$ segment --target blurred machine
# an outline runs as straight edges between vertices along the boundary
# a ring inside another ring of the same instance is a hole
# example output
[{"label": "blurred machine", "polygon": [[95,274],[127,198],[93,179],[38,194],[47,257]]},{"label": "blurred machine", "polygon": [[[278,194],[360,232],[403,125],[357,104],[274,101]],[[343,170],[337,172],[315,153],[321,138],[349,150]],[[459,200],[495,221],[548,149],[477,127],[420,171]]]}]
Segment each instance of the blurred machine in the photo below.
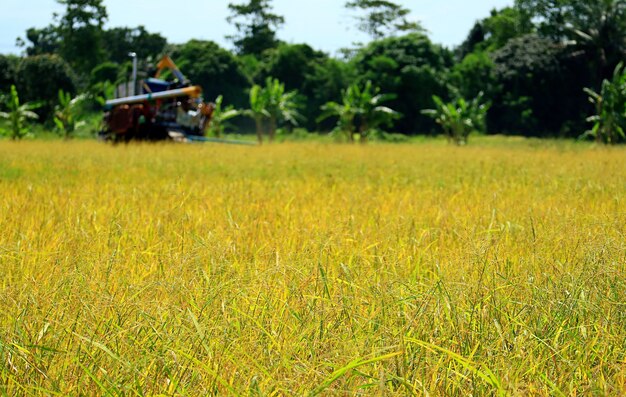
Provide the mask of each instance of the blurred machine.
[{"label": "blurred machine", "polygon": [[[202,87],[191,85],[174,63],[169,56],[164,56],[158,64],[154,76],[140,82],[140,94],[136,95],[134,82],[131,95],[106,101],[103,127],[99,134],[101,139],[117,142],[127,142],[131,140],[148,140],[152,141],[163,140],[185,141],[204,140],[205,132],[210,123],[215,104],[202,102]],[[159,78],[165,69],[171,72],[174,81],[169,81]],[[136,81],[136,62],[133,73],[133,82]]]}]

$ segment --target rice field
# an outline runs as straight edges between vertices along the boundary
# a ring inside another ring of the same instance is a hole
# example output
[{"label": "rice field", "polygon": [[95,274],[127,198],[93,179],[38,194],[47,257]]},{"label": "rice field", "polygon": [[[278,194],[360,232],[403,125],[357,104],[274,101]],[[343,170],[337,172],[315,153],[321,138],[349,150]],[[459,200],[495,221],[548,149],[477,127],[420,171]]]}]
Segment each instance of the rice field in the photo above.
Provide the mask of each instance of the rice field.
[{"label": "rice field", "polygon": [[202,396],[207,395],[284,396],[427,396],[625,395],[626,389],[626,150],[555,142],[538,143],[501,139],[483,139],[467,147],[452,147],[436,141],[415,144],[354,146],[318,143],[285,144],[254,147],[203,145],[133,145],[113,147],[95,142],[0,142],[0,395]]}]

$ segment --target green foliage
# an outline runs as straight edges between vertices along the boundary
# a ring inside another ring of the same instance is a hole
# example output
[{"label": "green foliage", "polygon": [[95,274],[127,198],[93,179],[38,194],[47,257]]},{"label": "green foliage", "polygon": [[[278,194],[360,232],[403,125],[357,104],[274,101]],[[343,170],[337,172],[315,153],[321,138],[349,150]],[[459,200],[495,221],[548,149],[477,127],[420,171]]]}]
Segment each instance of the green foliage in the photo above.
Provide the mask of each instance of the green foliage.
[{"label": "green foliage", "polygon": [[284,18],[276,14],[272,13],[272,8],[269,0],[250,0],[242,4],[237,4],[229,3],[228,7],[232,14],[227,19],[229,23],[233,23],[239,34],[226,37],[232,40],[239,54],[244,55],[251,54],[259,56],[266,50],[274,48],[279,44],[276,38],[276,30],[280,28],[284,23]]},{"label": "green foliage", "polygon": [[139,59],[144,59],[155,60],[162,54],[167,43],[166,39],[158,33],[151,33],[146,30],[145,27],[141,25],[135,28],[119,27],[110,29],[103,31],[103,42],[107,57],[110,62],[121,64],[127,61],[129,52],[135,52]]},{"label": "green foliage", "polygon": [[25,51],[28,56],[32,56],[57,53],[59,50],[61,38],[57,26],[52,24],[42,29],[34,28],[29,28],[26,32],[26,39],[29,43],[25,42],[21,38],[17,40],[18,46],[25,47]]},{"label": "green foliage", "polygon": [[349,86],[356,78],[356,70],[353,64],[348,63],[332,58],[327,58],[314,63],[311,72],[306,75],[306,80],[305,85],[302,91],[307,97],[307,105],[310,109],[307,114],[311,116],[317,112],[323,104],[329,101],[340,101],[341,99],[343,90]]},{"label": "green foliage", "polygon": [[97,85],[95,84],[106,82],[115,83],[118,81],[118,77],[120,73],[120,68],[119,64],[112,62],[104,62],[94,68],[91,72],[91,85]]},{"label": "green foliage", "polygon": [[583,135],[595,137],[597,142],[601,142],[609,144],[614,144],[622,140],[626,139],[626,71],[623,64],[619,64],[616,68],[611,80],[604,79],[599,93],[589,88],[585,88],[585,92],[588,94],[590,103],[594,104],[595,114],[586,119],[594,125],[593,127]]},{"label": "green foliage", "polygon": [[[128,80],[131,66],[127,52],[137,52],[139,59],[139,78],[148,75],[156,58],[164,52],[170,54],[193,83],[202,86],[206,98],[221,98],[226,109],[247,107],[249,102],[248,89],[254,82],[260,84],[259,99],[267,94],[269,77],[285,85],[281,95],[292,95],[287,102],[295,107],[273,112],[275,116],[263,116],[257,130],[263,135],[265,128],[271,140],[282,122],[290,130],[296,121],[310,130],[332,128],[333,120],[318,117],[320,108],[328,103],[342,104],[347,88],[354,84],[363,87],[369,80],[394,97],[387,105],[405,116],[388,120],[393,130],[407,135],[435,131],[436,122],[414,109],[434,108],[433,95],[446,102],[455,97],[472,98],[482,91],[493,105],[489,112],[489,127],[493,132],[541,136],[555,135],[577,137],[584,130],[588,104],[582,88],[588,87],[601,98],[605,79],[609,81],[616,65],[626,59],[626,0],[516,0],[513,6],[494,11],[475,24],[464,43],[453,52],[432,43],[417,23],[411,22],[409,9],[392,0],[343,0],[359,21],[359,28],[374,38],[372,42],[343,52],[344,58],[332,57],[305,44],[284,44],[277,39],[276,32],[284,23],[284,18],[273,11],[271,0],[234,0],[229,6],[231,14],[228,20],[238,29],[233,39],[237,56],[209,41],[192,40],[182,45],[167,45],[165,38],[140,26],[103,29],[108,14],[103,0],[57,0],[64,8],[47,27],[27,29],[24,43],[26,58],[0,57],[0,87],[15,84],[24,101],[44,101],[37,111],[44,124],[51,125],[59,88],[72,96],[86,91],[90,97],[105,97],[112,84]],[[351,128],[356,135],[362,123],[359,115],[354,115]],[[269,96],[265,105],[276,108],[282,102],[271,103]],[[291,118],[291,113],[303,116]],[[394,35],[411,32],[399,37]]]},{"label": "green foliage", "polygon": [[265,87],[266,103],[266,107],[269,114],[269,127],[268,132],[270,142],[274,140],[278,123],[285,123],[291,126],[297,126],[302,117],[299,111],[300,107],[297,102],[297,91],[286,92],[285,84],[274,78],[267,78]]},{"label": "green foliage", "polygon": [[242,113],[254,119],[256,126],[258,142],[262,144],[265,127],[267,126],[268,137],[270,142],[274,140],[279,123],[287,123],[288,125],[297,126],[301,117],[299,110],[299,106],[296,100],[297,91],[286,92],[285,85],[276,79],[271,78],[267,78],[264,88],[258,85],[254,85],[250,90],[250,108]]},{"label": "green foliage", "polygon": [[396,95],[396,99],[390,102],[390,107],[403,114],[404,118],[397,120],[394,124],[394,130],[407,134],[429,131],[435,127],[432,121],[413,109],[432,107],[432,94],[444,97],[448,94],[447,83],[445,79],[447,69],[452,63],[452,54],[443,48],[433,44],[424,34],[414,33],[404,36],[388,38],[373,42],[361,49],[353,59],[352,64],[358,76],[358,82],[363,83],[370,81],[376,82],[382,92],[392,93]]},{"label": "green foliage", "polygon": [[465,41],[456,49],[460,60],[472,52],[492,52],[504,46],[512,39],[532,32],[528,23],[518,8],[512,7],[506,7],[500,10],[492,10],[489,17],[477,22],[470,31]]},{"label": "green foliage", "polygon": [[17,76],[17,71],[19,63],[19,59],[17,56],[5,55],[0,55],[0,87],[9,87],[14,84],[16,84]]},{"label": "green foliage", "polygon": [[28,120],[37,120],[40,117],[32,111],[36,109],[40,106],[38,103],[25,103],[21,104],[17,90],[15,86],[11,84],[10,95],[6,101],[8,112],[0,112],[0,118],[7,119],[9,122],[9,129],[8,134],[12,140],[20,140],[29,134],[27,127]]},{"label": "green foliage", "polygon": [[439,96],[433,96],[433,100],[436,106],[435,109],[428,109],[422,110],[422,113],[434,119],[442,128],[449,142],[453,142],[457,145],[465,145],[471,132],[475,131],[484,132],[486,129],[485,123],[486,117],[490,104],[483,102],[483,94],[479,93],[477,97],[470,101],[460,98],[453,102],[445,103]]},{"label": "green foliage", "polygon": [[270,115],[267,109],[267,98],[265,90],[260,86],[255,84],[250,88],[249,95],[249,100],[250,108],[243,111],[242,114],[252,118],[255,123],[257,137],[259,144],[263,144],[264,126],[265,120],[270,117]]},{"label": "green foliage", "polygon": [[266,58],[260,76],[264,82],[269,76],[277,79],[284,83],[286,88],[290,90],[297,89],[301,89],[306,82],[307,76],[312,73],[315,66],[329,58],[323,53],[315,50],[306,44],[280,44],[277,48],[270,50],[266,53]]},{"label": "green foliage", "polygon": [[115,96],[116,87],[108,81],[104,81],[93,86],[90,95],[94,102],[101,107],[104,107],[108,99],[113,99]]},{"label": "green foliage", "polygon": [[536,29],[541,35],[558,42],[563,42],[567,44],[571,56],[579,57],[583,56],[589,68],[588,73],[594,75],[594,86],[599,86],[603,78],[609,78],[615,67],[626,55],[626,0],[620,0],[516,0],[516,6],[525,15],[526,19],[536,21]]},{"label": "green foliage", "polygon": [[250,85],[250,81],[245,75],[240,64],[233,54],[210,41],[191,40],[184,44],[172,47],[171,55],[185,75],[195,84],[200,85],[206,98],[215,98],[223,94],[228,101],[238,107],[245,107],[246,99],[245,91]]},{"label": "green foliage", "polygon": [[354,65],[328,56],[320,51],[316,51],[306,44],[282,44],[277,48],[266,52],[265,62],[259,69],[258,77],[266,79],[270,77],[278,79],[285,84],[286,90],[297,90],[299,94],[297,100],[303,104],[301,111],[303,116],[302,125],[313,131],[317,126],[315,122],[321,106],[330,100],[338,101],[341,97],[341,92],[355,79],[356,71]]},{"label": "green foliage", "polygon": [[575,0],[516,0],[516,6],[524,16],[526,20],[534,20],[538,31],[543,35],[559,40],[577,34],[575,30],[595,25],[595,29],[602,30],[614,25],[624,27],[626,23],[624,16],[626,9],[626,2],[622,0],[601,0],[597,1]]},{"label": "green foliage", "polygon": [[80,74],[88,76],[93,68],[104,61],[106,55],[103,45],[102,28],[108,17],[107,12],[102,0],[56,0],[60,4],[65,6],[65,12],[58,17],[57,31],[60,39],[59,44],[59,54]]},{"label": "green foliage", "polygon": [[[506,45],[492,54],[497,91],[491,96],[494,106],[490,115],[494,122],[489,125],[499,132],[510,133],[520,133],[531,136],[539,136],[561,131],[567,122],[578,121],[583,129],[584,118],[582,111],[585,105],[585,99],[582,94],[582,89],[588,80],[574,67],[567,67],[572,64],[572,59],[563,52],[563,47],[546,38],[532,34],[510,40]],[[578,131],[575,136],[581,135]]]},{"label": "green foliage", "polygon": [[380,94],[380,88],[372,86],[371,81],[367,81],[362,89],[359,85],[354,84],[349,87],[343,92],[341,103],[330,101],[322,107],[322,113],[318,120],[321,121],[329,117],[337,117],[337,123],[334,132],[342,135],[350,142],[354,142],[355,135],[358,136],[360,142],[365,143],[371,135],[377,131],[380,126],[389,126],[392,120],[400,118],[400,114],[388,107],[381,104],[396,98],[394,94]]},{"label": "green foliage", "polygon": [[[278,48],[267,51],[263,68],[259,74],[259,78],[263,77],[263,81],[270,77],[278,80],[284,84],[286,90],[297,90],[299,94],[298,100],[305,104],[301,110],[304,119],[309,120],[307,127],[311,129],[315,128],[314,121],[321,105],[329,100],[328,93],[322,93],[323,98],[319,99],[317,92],[323,90],[320,85],[329,85],[334,84],[333,77],[328,75],[320,76],[316,72],[323,72],[329,58],[326,54],[314,50],[306,44],[281,44]],[[347,84],[342,82],[337,91],[338,95]]]},{"label": "green foliage", "polygon": [[209,135],[219,138],[223,136],[228,121],[233,118],[239,115],[241,113],[237,110],[231,105],[224,107],[223,102],[223,96],[221,95],[215,99],[215,105],[212,116],[208,131]]},{"label": "green foliage", "polygon": [[41,55],[23,58],[18,68],[18,85],[22,98],[27,101],[39,101],[43,104],[38,110],[39,115],[45,120],[52,114],[59,89],[74,94],[77,90],[77,78],[69,66],[62,58],[57,55]]},{"label": "green foliage", "polygon": [[403,32],[416,31],[423,32],[423,29],[419,23],[410,21],[406,18],[410,14],[410,10],[390,1],[380,0],[353,0],[346,2],[345,6],[350,9],[361,11],[365,14],[357,17],[359,29],[369,35],[374,39],[380,39],[386,36],[399,32]]},{"label": "green foliage", "polygon": [[455,64],[451,70],[450,79],[459,90],[462,97],[475,97],[481,91],[489,93],[492,91],[495,84],[494,69],[494,64],[490,56],[484,52],[473,52],[464,57],[462,61]]},{"label": "green foliage", "polygon": [[57,128],[58,133],[66,140],[72,138],[74,131],[81,123],[79,119],[83,111],[82,107],[88,97],[84,93],[73,98],[71,94],[65,92],[61,89],[58,93],[58,104],[55,109],[54,118],[54,122]]}]

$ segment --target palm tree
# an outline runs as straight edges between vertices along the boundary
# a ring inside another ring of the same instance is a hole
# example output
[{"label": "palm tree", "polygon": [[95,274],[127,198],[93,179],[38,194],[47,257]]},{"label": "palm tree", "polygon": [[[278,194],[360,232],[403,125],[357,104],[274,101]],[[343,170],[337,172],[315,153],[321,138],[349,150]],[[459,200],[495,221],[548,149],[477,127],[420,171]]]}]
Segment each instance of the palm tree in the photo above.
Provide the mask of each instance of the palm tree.
[{"label": "palm tree", "polygon": [[7,104],[8,106],[9,112],[0,112],[0,118],[8,119],[10,124],[10,130],[9,134],[12,140],[18,140],[28,135],[28,131],[25,127],[28,120],[35,120],[40,117],[32,111],[42,106],[40,103],[28,103],[20,104],[18,93],[15,86],[11,85],[10,97]]},{"label": "palm tree", "polygon": [[487,112],[490,106],[488,103],[482,103],[483,93],[481,92],[477,97],[470,101],[460,98],[455,101],[448,103],[444,103],[442,99],[436,95],[432,97],[436,109],[426,109],[421,111],[422,114],[429,116],[435,120],[435,122],[441,126],[449,142],[452,142],[458,145],[463,145],[467,143],[468,137],[471,132],[476,130],[481,131],[485,131],[485,121]]},{"label": "palm tree", "polygon": [[58,130],[65,139],[67,140],[71,138],[76,128],[85,123],[78,121],[78,119],[82,110],[81,107],[87,98],[86,94],[82,94],[72,98],[69,92],[65,93],[61,88],[58,93],[59,104],[55,107],[54,121]]},{"label": "palm tree", "polygon": [[230,105],[223,109],[223,96],[221,95],[215,99],[215,105],[209,127],[209,132],[217,138],[220,138],[224,132],[226,126],[226,122],[231,119],[239,115],[241,113]]}]

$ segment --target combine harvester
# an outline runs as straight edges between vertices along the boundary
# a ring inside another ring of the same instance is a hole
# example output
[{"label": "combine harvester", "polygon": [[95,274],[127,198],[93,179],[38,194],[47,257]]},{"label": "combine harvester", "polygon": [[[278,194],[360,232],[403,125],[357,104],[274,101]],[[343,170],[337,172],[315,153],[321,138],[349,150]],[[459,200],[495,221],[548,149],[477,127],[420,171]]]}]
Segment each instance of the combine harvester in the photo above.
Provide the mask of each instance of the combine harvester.
[{"label": "combine harvester", "polygon": [[[211,120],[214,108],[214,103],[205,103],[202,99],[202,90],[200,86],[193,86],[180,71],[169,56],[164,56],[158,64],[156,73],[153,78],[148,78],[140,83],[142,93],[135,96],[136,76],[136,58],[134,58],[132,95],[106,101],[103,128],[98,134],[102,140],[116,142],[127,142],[134,140],[154,141],[169,140],[180,142],[214,142],[234,144],[251,144],[247,142],[208,138],[205,135]],[[175,79],[172,83],[158,78],[165,68],[170,70]]]}]

